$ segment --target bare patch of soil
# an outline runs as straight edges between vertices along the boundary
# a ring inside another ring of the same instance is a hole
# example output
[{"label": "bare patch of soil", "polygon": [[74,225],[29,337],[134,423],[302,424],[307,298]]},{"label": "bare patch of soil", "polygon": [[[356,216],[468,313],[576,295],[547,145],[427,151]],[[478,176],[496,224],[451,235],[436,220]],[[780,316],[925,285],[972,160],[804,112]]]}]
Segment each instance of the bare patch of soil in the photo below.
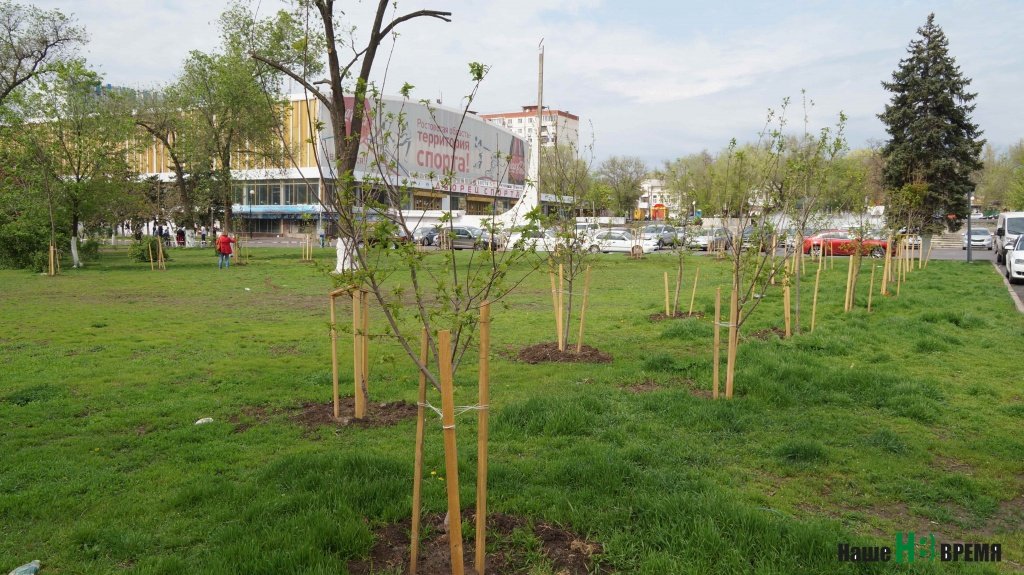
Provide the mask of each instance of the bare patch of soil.
[{"label": "bare patch of soil", "polygon": [[366,427],[378,427],[394,425],[406,419],[414,418],[417,413],[416,405],[402,401],[382,403],[368,402],[365,417],[361,419],[355,419],[354,397],[342,397],[340,401],[339,418],[333,417],[333,402],[308,402],[296,407],[272,410],[262,406],[243,407],[241,415],[230,416],[229,421],[235,424],[234,432],[243,432],[257,424],[265,422],[275,415],[283,414],[292,421],[306,428],[308,434],[322,427],[346,428],[351,426]]},{"label": "bare patch of soil", "polygon": [[663,312],[650,315],[647,317],[651,321],[657,321],[674,320],[695,318],[698,319],[704,317],[705,313],[700,311],[696,311],[691,313],[678,313],[674,315],[667,315]]},{"label": "bare patch of soil", "polygon": [[580,353],[576,353],[576,345],[567,345],[565,351],[559,351],[556,342],[545,342],[524,348],[518,354],[517,358],[521,361],[532,364],[547,362],[582,363],[609,363],[613,361],[612,356],[597,349],[586,345],[582,346]]},{"label": "bare patch of soil", "polygon": [[937,467],[947,472],[954,473],[963,473],[969,475],[973,475],[973,469],[968,463],[954,458],[942,456],[936,456],[932,463],[932,467]]},{"label": "bare patch of soil", "polygon": [[278,357],[288,355],[301,355],[301,350],[297,344],[279,344],[270,346],[269,351],[270,356]]},{"label": "bare patch of soil", "polygon": [[[703,399],[712,399],[714,398],[712,390],[699,388],[691,386],[688,390],[691,396],[697,397]],[[724,397],[724,390],[720,390],[720,397]]]},{"label": "bare patch of soil", "polygon": [[[587,575],[607,572],[593,561],[604,552],[601,544],[588,541],[569,531],[543,522],[534,524],[521,517],[492,512],[487,519],[488,554],[485,573],[489,575],[525,573],[530,566],[531,559],[536,560],[535,552],[513,541],[513,532],[518,531],[515,541],[523,541],[524,531],[540,544],[540,554],[550,562],[554,573],[561,575]],[[398,523],[381,527],[375,534],[375,543],[368,558],[349,562],[348,569],[354,575],[368,575],[374,573],[407,573],[409,560],[411,520],[407,518]],[[445,514],[433,514],[423,517],[421,528],[422,537],[419,547],[417,573],[424,575],[447,575],[451,573],[449,538],[444,522]],[[463,538],[463,560],[466,573],[475,573],[475,541],[471,538]],[[463,524],[475,525],[475,513],[468,509],[463,511]]]},{"label": "bare patch of soil", "polygon": [[777,327],[773,327],[765,329],[754,331],[744,338],[746,339],[769,340],[773,335],[781,339],[785,339],[785,330]]},{"label": "bare patch of soil", "polygon": [[1019,530],[1021,525],[1024,525],[1024,495],[1020,495],[1015,498],[1008,501],[1001,502],[998,510],[990,520],[989,519],[979,532],[985,535],[997,535],[1014,531]]}]

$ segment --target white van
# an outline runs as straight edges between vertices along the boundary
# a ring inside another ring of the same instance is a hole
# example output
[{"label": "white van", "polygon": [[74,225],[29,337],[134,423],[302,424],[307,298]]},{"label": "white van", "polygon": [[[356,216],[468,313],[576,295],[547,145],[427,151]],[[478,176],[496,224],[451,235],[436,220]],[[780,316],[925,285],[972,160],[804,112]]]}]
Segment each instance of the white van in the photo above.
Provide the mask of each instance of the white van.
[{"label": "white van", "polygon": [[998,215],[995,234],[994,243],[996,254],[996,261],[1001,264],[1005,262],[1005,258],[1006,250],[1012,248],[1018,235],[1024,234],[1024,212],[1003,212]]}]

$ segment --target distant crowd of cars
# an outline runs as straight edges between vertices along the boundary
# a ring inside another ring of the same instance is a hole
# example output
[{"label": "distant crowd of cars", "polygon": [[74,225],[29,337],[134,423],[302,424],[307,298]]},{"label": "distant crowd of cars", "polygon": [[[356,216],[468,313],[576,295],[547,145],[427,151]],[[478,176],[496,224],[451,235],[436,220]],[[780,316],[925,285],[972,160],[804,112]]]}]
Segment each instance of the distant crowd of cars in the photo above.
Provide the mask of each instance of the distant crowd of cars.
[{"label": "distant crowd of cars", "polygon": [[[565,231],[528,227],[493,233],[483,228],[468,226],[419,226],[410,237],[397,228],[389,241],[394,244],[412,242],[424,246],[443,246],[458,250],[520,250],[553,251],[567,247],[597,253],[650,253],[660,250],[684,247],[688,249],[712,252],[731,250],[737,240],[729,229],[722,227],[699,228],[652,222],[637,228],[617,227],[602,227],[595,223],[578,223],[575,228]],[[799,249],[807,255],[850,255],[859,249],[861,254],[876,258],[884,257],[889,242],[882,231],[864,232],[846,229],[805,230],[801,235],[793,228],[779,232],[768,232],[749,226],[742,231],[739,240],[743,249],[756,249],[760,251],[781,248],[791,251]],[[1007,262],[1008,278],[1024,280],[1024,253],[1010,256],[1016,250],[1017,238],[1024,235],[1024,212],[1011,212],[998,215],[996,234],[979,225],[963,235],[962,248],[995,250],[998,263]],[[920,236],[901,229],[900,238],[912,247],[920,245]],[[795,245],[802,235],[802,246]]]}]

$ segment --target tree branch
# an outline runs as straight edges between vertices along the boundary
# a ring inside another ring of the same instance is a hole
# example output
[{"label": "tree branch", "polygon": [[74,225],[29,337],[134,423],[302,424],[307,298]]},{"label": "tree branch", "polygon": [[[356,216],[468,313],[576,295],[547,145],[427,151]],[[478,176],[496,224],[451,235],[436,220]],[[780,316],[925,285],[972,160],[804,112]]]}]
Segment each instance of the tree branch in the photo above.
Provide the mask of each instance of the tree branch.
[{"label": "tree branch", "polygon": [[281,72],[302,85],[330,110],[333,110],[333,103],[319,90],[311,83],[298,74],[282,64],[264,57],[259,54],[254,52],[250,52],[249,56],[253,59],[263,63]]},{"label": "tree branch", "polygon": [[416,12],[411,13],[398,17],[381,30],[380,36],[382,37],[387,35],[400,23],[419,17],[433,17],[447,22],[451,22],[451,12],[447,12],[435,10],[421,10]]}]

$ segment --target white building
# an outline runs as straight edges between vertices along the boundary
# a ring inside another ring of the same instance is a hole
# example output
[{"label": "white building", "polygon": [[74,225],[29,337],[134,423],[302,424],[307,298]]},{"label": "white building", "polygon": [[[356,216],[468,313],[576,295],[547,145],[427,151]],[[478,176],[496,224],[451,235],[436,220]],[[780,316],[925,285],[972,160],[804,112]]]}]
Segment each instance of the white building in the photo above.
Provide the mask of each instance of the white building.
[{"label": "white building", "polygon": [[[554,110],[546,107],[543,113],[540,134],[540,140],[543,146],[550,147],[557,146],[570,147],[575,150],[579,150],[579,117],[566,111]],[[537,105],[522,106],[522,111],[518,112],[487,114],[481,114],[480,117],[491,123],[505,128],[528,142],[532,146],[536,139],[537,117]]]},{"label": "white building", "polygon": [[666,188],[664,180],[651,178],[641,182],[641,195],[638,199],[637,205],[634,215],[634,219],[666,220],[678,218],[691,212],[692,206],[680,206],[680,196]]}]

